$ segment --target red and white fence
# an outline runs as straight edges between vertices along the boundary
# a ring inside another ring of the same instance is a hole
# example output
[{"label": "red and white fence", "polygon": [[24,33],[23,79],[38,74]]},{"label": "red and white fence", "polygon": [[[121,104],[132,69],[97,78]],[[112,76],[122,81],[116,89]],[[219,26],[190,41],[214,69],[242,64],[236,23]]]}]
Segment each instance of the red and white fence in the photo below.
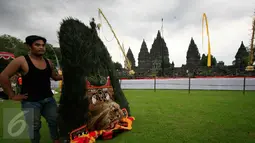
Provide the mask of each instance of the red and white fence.
[{"label": "red and white fence", "polygon": [[124,89],[176,89],[205,90],[254,90],[255,92],[255,77],[199,77],[195,78],[158,78],[152,79],[154,78],[146,79],[122,79],[120,80],[121,88]]},{"label": "red and white fence", "polygon": [[[120,84],[122,89],[179,89],[186,90],[184,89],[191,90],[244,90],[255,91],[255,77],[197,77],[195,78],[154,78],[132,79],[120,79]],[[58,82],[52,81],[52,88],[58,88],[59,86]]]}]

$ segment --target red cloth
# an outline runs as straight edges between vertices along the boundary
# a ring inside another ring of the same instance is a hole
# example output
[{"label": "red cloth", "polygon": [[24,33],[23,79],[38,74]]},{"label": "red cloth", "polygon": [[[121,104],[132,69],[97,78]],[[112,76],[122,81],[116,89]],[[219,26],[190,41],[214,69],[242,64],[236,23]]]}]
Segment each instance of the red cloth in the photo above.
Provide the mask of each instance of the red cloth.
[{"label": "red cloth", "polygon": [[86,126],[83,126],[78,129],[74,130],[70,135],[70,138],[71,142],[69,143],[95,143],[97,138],[102,137],[103,140],[107,140],[111,139],[118,134],[122,132],[132,130],[132,124],[135,119],[134,117],[123,117],[120,122],[116,124],[114,128],[109,130],[104,130],[88,132],[82,133],[82,134],[75,137],[72,137],[74,133],[80,130],[85,129],[86,131]]}]

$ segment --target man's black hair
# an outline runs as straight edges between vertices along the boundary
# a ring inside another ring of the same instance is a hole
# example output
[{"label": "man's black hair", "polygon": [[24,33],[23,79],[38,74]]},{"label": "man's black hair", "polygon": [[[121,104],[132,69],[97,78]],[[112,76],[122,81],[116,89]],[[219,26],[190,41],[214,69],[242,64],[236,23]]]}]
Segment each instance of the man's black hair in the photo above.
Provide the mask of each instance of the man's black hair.
[{"label": "man's black hair", "polygon": [[30,45],[28,46],[32,46],[33,43],[38,40],[42,40],[46,45],[47,40],[43,37],[35,35],[29,35],[31,36],[27,36],[25,40],[25,44]]}]

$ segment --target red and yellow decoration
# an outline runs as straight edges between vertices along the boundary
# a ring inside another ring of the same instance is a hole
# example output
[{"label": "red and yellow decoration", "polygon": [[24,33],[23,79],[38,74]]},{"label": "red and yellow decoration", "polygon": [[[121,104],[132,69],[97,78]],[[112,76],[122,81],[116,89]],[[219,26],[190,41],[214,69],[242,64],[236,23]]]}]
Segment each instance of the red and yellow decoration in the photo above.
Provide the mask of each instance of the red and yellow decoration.
[{"label": "red and yellow decoration", "polygon": [[86,129],[86,125],[83,126],[75,130],[70,133],[70,143],[95,143],[97,138],[101,137],[103,140],[107,140],[111,139],[119,133],[132,130],[132,124],[135,119],[134,117],[129,117],[127,113],[126,109],[122,109],[122,110],[125,115],[125,117],[121,119],[118,123],[115,124],[114,128],[106,130],[94,131],[90,131],[90,132]]}]

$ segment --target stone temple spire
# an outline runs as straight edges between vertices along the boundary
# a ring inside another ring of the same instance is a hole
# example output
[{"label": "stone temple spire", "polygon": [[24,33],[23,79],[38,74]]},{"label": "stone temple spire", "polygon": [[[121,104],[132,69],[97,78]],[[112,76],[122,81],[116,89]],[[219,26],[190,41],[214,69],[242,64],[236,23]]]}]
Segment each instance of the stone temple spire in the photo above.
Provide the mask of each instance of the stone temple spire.
[{"label": "stone temple spire", "polygon": [[135,67],[135,59],[131,49],[130,50],[130,46],[127,53],[127,57],[131,63],[132,67],[133,70]]},{"label": "stone temple spire", "polygon": [[148,51],[147,45],[144,39],[143,40],[142,44],[140,50],[140,51],[138,55],[138,67],[141,71],[146,72],[150,69],[151,69],[151,60],[150,55]]}]

